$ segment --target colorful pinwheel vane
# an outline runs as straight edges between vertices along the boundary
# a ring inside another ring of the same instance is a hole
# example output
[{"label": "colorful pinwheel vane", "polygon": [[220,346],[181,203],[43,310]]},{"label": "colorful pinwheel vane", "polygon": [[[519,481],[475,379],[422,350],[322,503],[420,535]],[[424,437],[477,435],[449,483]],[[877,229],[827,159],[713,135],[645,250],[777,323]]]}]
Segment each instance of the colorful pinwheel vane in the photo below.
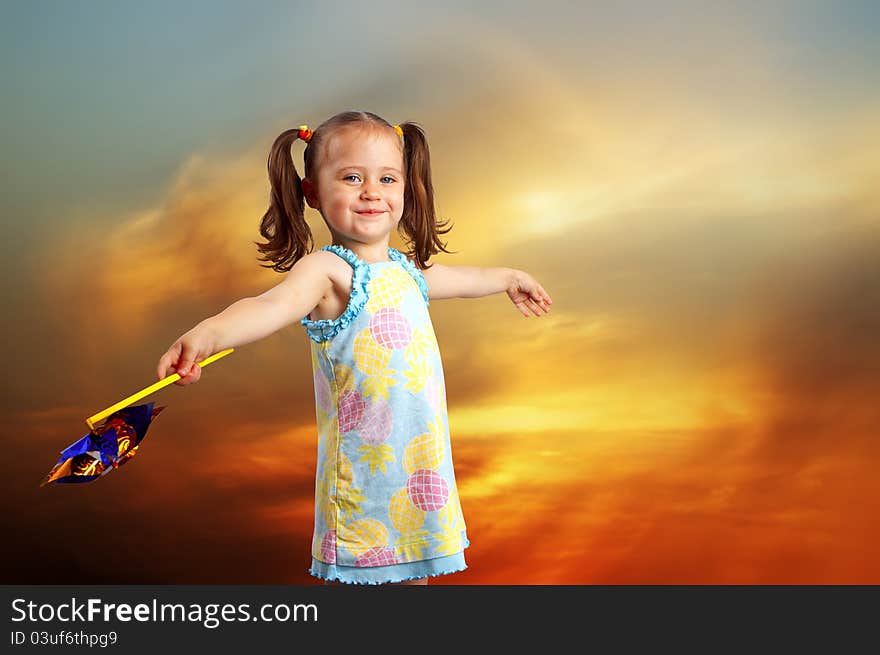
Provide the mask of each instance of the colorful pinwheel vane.
[{"label": "colorful pinwheel vane", "polygon": [[90,482],[103,476],[122,465],[134,457],[154,417],[162,411],[165,407],[154,407],[154,402],[142,405],[132,406],[117,411],[109,416],[106,421],[61,452],[61,457],[40,486],[52,483],[75,483]]},{"label": "colorful pinwheel vane", "polygon": [[[154,408],[153,402],[141,405],[131,404],[180,379],[179,374],[174,373],[92,416],[86,420],[90,432],[61,452],[61,457],[40,486],[52,483],[81,483],[95,480],[124,464],[135,455],[152,421],[165,407]],[[214,354],[199,362],[199,366],[204,367],[235,350],[231,348]]]}]

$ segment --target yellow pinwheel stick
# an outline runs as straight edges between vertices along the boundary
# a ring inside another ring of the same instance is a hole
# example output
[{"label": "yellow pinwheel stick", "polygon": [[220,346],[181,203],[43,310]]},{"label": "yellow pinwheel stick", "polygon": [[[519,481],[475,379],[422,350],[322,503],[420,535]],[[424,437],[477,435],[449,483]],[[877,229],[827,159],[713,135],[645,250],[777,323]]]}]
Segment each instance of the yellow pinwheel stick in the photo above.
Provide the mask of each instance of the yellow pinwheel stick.
[{"label": "yellow pinwheel stick", "polygon": [[[161,380],[122,400],[85,420],[90,430],[94,430],[96,422],[100,421],[117,411],[128,406],[160,389],[181,379],[181,377],[177,372]],[[233,352],[235,348],[230,348],[211,355],[198,363],[199,367],[203,367]]]}]

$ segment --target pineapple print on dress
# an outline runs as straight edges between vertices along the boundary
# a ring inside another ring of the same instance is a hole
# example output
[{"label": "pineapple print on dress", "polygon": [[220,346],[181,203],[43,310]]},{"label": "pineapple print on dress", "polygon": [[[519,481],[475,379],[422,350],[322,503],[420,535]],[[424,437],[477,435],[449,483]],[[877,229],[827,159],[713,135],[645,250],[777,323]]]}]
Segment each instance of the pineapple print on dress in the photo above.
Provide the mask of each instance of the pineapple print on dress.
[{"label": "pineapple print on dress", "polygon": [[383,307],[373,314],[370,321],[370,331],[376,342],[388,349],[395,350],[406,347],[410,342],[412,334],[409,322],[400,310],[389,307]]},{"label": "pineapple print on dress", "polygon": [[[444,463],[446,452],[442,429],[442,418],[440,414],[435,414],[434,420],[428,424],[428,431],[412,440],[406,448],[403,463],[404,469],[409,476],[405,486],[406,496],[412,505],[424,512],[438,512],[437,518],[440,531],[433,534],[435,550],[442,555],[458,552],[462,547],[461,531],[465,528],[454,479],[451,484],[438,472]],[[415,540],[417,547],[425,541],[423,537]],[[407,544],[401,550],[412,549],[413,545]]]},{"label": "pineapple print on dress", "polygon": [[327,247],[352,265],[352,291],[347,309],[338,321],[304,321],[313,344],[313,366],[325,375],[330,395],[329,409],[322,377],[315,376],[320,437],[318,469],[320,473],[313,552],[315,572],[320,577],[337,573],[360,581],[356,571],[368,566],[386,568],[389,576],[409,577],[424,562],[463,551],[467,544],[451,459],[442,364],[429,313],[426,281],[415,266],[400,253],[389,247],[389,261],[366,264],[346,248]]},{"label": "pineapple print on dress", "polygon": [[[339,515],[339,523],[342,524],[343,519],[350,519],[355,516],[362,513],[361,504],[366,499],[360,487],[355,487],[354,470],[351,462],[343,453],[339,453],[336,469],[338,473],[336,487],[337,491],[335,500]],[[332,467],[333,463],[328,461],[328,466]]]},{"label": "pineapple print on dress", "polygon": [[330,413],[332,402],[332,393],[330,389],[329,383],[325,375],[321,369],[318,367],[313,376],[313,381],[315,389],[316,405],[321,412]]},{"label": "pineapple print on dress", "polygon": [[391,307],[382,307],[371,315],[368,329],[360,333],[355,340],[355,358],[359,369],[370,376],[363,383],[366,395],[372,397],[372,401],[364,411],[357,431],[365,444],[358,449],[364,455],[360,460],[369,464],[371,474],[375,474],[377,467],[385,474],[386,463],[395,461],[393,447],[384,443],[392,432],[393,422],[391,409],[387,401],[388,387],[396,384],[393,371],[389,367],[393,351],[406,347],[411,339],[411,330],[409,322],[401,311]]},{"label": "pineapple print on dress", "polygon": [[371,315],[386,307],[399,307],[402,303],[405,291],[413,285],[413,281],[409,274],[398,267],[391,267],[382,271],[370,281],[367,287],[368,298],[365,308]]},{"label": "pineapple print on dress", "polygon": [[372,335],[372,331],[368,326],[355,337],[353,347],[353,352],[356,368],[366,376],[362,384],[364,396],[388,399],[388,393],[389,387],[396,385],[395,372],[390,366],[392,350],[379,344]]},{"label": "pineapple print on dress", "polygon": [[398,563],[394,553],[387,546],[389,537],[387,527],[376,519],[364,518],[339,528],[339,539],[356,558],[355,565],[359,567],[388,565]]},{"label": "pineapple print on dress", "polygon": [[315,396],[317,422],[319,427],[327,424],[336,411],[335,396],[333,392],[322,362],[326,360],[325,347],[321,344],[316,344],[312,341],[311,354],[313,373],[313,380]]},{"label": "pineapple print on dress", "polygon": [[340,432],[344,433],[353,430],[360,420],[366,404],[360,394],[357,390],[347,389],[340,394],[338,405],[339,427]]},{"label": "pineapple print on dress", "polygon": [[462,533],[466,528],[455,481],[453,479],[448,500],[445,505],[438,513],[438,517],[441,531],[434,535],[436,542],[436,549],[439,554],[454,554],[463,548]]},{"label": "pineapple print on dress", "polygon": [[395,545],[396,552],[406,561],[419,560],[423,555],[423,549],[431,545],[428,531],[421,529],[427,513],[442,509],[447,503],[449,496],[449,487],[445,479],[436,472],[445,460],[445,449],[440,434],[439,417],[435,416],[433,422],[429,423],[427,432],[417,436],[409,442],[404,452],[402,467],[408,476],[405,487],[395,492],[389,506],[389,514],[394,525],[401,535]]},{"label": "pineapple print on dress", "polygon": [[407,366],[403,376],[406,380],[405,388],[414,393],[421,393],[432,376],[434,368],[432,355],[434,342],[428,328],[423,327],[414,331],[411,339],[404,352],[405,360]]},{"label": "pineapple print on dress", "polygon": [[318,477],[315,490],[315,530],[312,548],[312,556],[331,563],[335,562],[335,530],[331,528],[335,526],[336,504],[334,491],[335,481],[335,468],[325,464]]},{"label": "pineapple print on dress", "polygon": [[380,400],[368,404],[362,414],[357,430],[364,444],[357,449],[362,455],[360,461],[365,462],[369,465],[371,474],[375,474],[377,468],[383,473],[387,472],[386,464],[395,461],[393,447],[385,443],[393,429],[393,416],[390,407],[386,401]]},{"label": "pineapple print on dress", "polygon": [[406,488],[401,488],[394,493],[389,504],[389,517],[394,527],[401,536],[395,544],[395,551],[403,561],[412,561],[420,559],[422,555],[422,549],[430,545],[428,530],[422,529],[426,515],[426,512],[413,504],[410,499]]},{"label": "pineapple print on dress", "polygon": [[444,384],[442,380],[435,375],[431,375],[428,379],[424,386],[424,391],[426,399],[434,412],[438,413],[446,411],[446,401]]},{"label": "pineapple print on dress", "polygon": [[329,530],[323,537],[320,551],[322,560],[331,564],[336,562],[336,530]]}]

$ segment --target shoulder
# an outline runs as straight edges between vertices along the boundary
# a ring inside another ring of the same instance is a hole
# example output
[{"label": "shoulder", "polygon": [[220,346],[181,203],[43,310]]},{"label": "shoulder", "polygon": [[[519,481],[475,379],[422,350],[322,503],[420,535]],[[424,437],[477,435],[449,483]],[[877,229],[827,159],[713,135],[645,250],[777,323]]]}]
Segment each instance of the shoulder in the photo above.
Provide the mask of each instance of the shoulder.
[{"label": "shoulder", "polygon": [[315,281],[320,283],[324,289],[335,288],[344,293],[349,293],[355,283],[363,283],[364,277],[368,274],[367,267],[356,268],[343,257],[330,250],[321,249],[313,252],[300,259],[294,268],[301,266]]},{"label": "shoulder", "polygon": [[330,251],[326,250],[317,250],[301,258],[294,266],[313,271],[320,271],[331,277],[347,271],[350,275],[351,266],[342,258]]},{"label": "shoulder", "polygon": [[334,254],[326,251],[315,251],[304,256],[295,262],[283,280],[282,285],[293,288],[302,288],[304,284],[311,288],[320,288],[323,294],[341,278],[340,265],[347,267],[346,263]]}]

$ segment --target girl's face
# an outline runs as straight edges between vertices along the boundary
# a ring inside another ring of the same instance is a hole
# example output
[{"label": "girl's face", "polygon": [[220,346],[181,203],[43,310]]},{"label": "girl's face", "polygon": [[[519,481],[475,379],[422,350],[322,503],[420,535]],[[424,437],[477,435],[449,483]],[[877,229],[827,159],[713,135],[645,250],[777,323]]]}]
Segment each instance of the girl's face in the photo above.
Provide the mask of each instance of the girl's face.
[{"label": "girl's face", "polygon": [[384,241],[387,245],[389,234],[395,229],[402,215],[405,183],[403,171],[403,155],[399,137],[391,128],[373,129],[356,126],[339,129],[327,142],[325,150],[319,162],[316,181],[303,179],[303,190],[309,205],[321,212],[334,238],[368,244]]}]

